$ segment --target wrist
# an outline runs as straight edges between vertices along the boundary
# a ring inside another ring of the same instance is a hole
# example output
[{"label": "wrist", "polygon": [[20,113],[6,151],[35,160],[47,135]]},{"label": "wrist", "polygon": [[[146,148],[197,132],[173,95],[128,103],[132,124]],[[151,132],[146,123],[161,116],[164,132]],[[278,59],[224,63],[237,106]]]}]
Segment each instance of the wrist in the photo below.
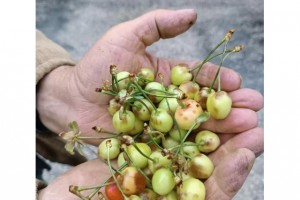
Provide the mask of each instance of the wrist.
[{"label": "wrist", "polygon": [[36,101],[36,107],[41,121],[45,127],[52,131],[56,133],[61,133],[59,132],[64,131],[67,126],[68,122],[67,123],[69,113],[70,113],[72,105],[70,95],[73,89],[72,88],[70,82],[72,79],[74,67],[68,66],[62,66],[55,69],[45,76],[39,83],[37,88]]}]

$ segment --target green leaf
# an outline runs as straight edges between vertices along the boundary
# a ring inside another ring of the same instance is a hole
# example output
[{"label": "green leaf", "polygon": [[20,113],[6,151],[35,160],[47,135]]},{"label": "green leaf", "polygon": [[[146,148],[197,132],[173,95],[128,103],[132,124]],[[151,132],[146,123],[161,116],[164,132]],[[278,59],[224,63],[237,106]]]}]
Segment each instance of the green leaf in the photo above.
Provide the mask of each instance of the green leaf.
[{"label": "green leaf", "polygon": [[72,155],[74,155],[74,143],[73,142],[70,142],[66,143],[64,147],[65,147],[66,151],[70,153]]},{"label": "green leaf", "polygon": [[76,121],[74,121],[68,124],[68,125],[71,130],[74,131],[75,135],[76,134],[79,132],[79,128],[78,125]]},{"label": "green leaf", "polygon": [[70,132],[64,133],[62,134],[62,138],[65,140],[72,140],[72,139],[75,135],[76,134],[72,131],[68,131]]},{"label": "green leaf", "polygon": [[209,112],[205,112],[203,113],[196,119],[196,123],[199,124],[204,122],[208,120],[210,116],[210,113]]}]

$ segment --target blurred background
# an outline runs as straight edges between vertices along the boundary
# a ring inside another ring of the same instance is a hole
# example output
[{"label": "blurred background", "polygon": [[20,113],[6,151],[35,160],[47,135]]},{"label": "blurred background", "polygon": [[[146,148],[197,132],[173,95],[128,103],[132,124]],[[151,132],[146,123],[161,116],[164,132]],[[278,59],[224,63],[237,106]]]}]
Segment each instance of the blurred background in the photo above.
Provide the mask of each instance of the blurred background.
[{"label": "blurred background", "polygon": [[[115,0],[36,0],[36,27],[43,32],[51,39],[62,46],[78,61],[88,50],[109,28],[122,22],[130,20],[154,9],[175,9],[192,8],[196,10],[198,14],[197,22],[185,33],[175,38],[171,39],[161,40],[147,49],[157,56],[177,59],[194,60],[199,60],[204,58],[208,53],[223,37],[226,32],[230,29],[236,29],[233,39],[229,43],[229,47],[242,44],[246,47],[242,52],[233,55],[226,59],[223,65],[232,68],[240,73],[243,78],[243,87],[255,89],[264,94],[264,4],[263,0],[229,0],[225,1],[217,0],[210,1],[198,0],[191,0],[187,1],[173,0],[158,1],[146,0],[141,1],[137,0]],[[257,158],[251,172],[242,188],[233,200],[264,200],[264,156],[263,154]],[[72,167],[70,166],[48,161],[39,156],[42,159],[52,168],[42,170],[42,176],[45,181],[49,182],[62,173]],[[258,112],[259,118],[259,126],[264,127],[264,111],[262,110]],[[89,159],[95,156],[87,150]]]}]

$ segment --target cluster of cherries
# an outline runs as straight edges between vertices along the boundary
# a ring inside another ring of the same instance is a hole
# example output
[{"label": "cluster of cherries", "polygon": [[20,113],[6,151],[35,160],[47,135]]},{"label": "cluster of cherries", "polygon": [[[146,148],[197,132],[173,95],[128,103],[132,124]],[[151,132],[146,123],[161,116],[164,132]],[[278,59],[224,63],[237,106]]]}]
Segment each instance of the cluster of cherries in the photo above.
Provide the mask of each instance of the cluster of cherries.
[{"label": "cluster of cherries", "polygon": [[[206,190],[203,182],[210,177],[214,170],[214,166],[208,155],[219,147],[220,140],[217,134],[208,130],[197,131],[203,122],[211,117],[220,120],[225,119],[231,111],[232,101],[230,97],[226,92],[221,90],[220,83],[220,68],[225,58],[230,54],[242,50],[242,45],[229,50],[226,49],[227,43],[231,38],[234,31],[230,30],[221,41],[198,66],[192,69],[185,64],[178,64],[171,69],[170,77],[171,85],[163,86],[163,77],[159,74],[161,82],[155,80],[155,74],[151,68],[143,68],[135,74],[125,71],[118,71],[115,65],[110,65],[111,81],[95,91],[113,96],[109,103],[108,111],[112,117],[112,122],[115,132],[101,142],[98,148],[98,155],[107,165],[111,173],[110,177],[90,195],[86,198],[79,194],[77,186],[70,186],[70,191],[83,199],[89,199],[97,193],[99,199],[118,200],[128,199],[133,200],[178,200],[205,200]],[[219,68],[210,87],[202,87],[196,82],[196,78],[203,65],[216,57],[221,57]],[[224,50],[220,53],[213,53],[224,43]],[[187,140],[191,133],[196,134],[193,141]],[[212,89],[218,79],[219,84],[217,90]],[[117,160],[117,167],[112,165],[111,160]],[[102,133],[102,129],[94,126],[94,130]],[[105,186],[105,195],[99,190]]]}]

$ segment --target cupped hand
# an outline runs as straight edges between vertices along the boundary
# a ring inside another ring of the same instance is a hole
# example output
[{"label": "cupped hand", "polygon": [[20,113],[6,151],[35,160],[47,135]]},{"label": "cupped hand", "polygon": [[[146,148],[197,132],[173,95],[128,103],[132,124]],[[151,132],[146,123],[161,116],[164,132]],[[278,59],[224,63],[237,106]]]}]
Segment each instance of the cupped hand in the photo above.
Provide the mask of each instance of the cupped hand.
[{"label": "cupped hand", "polygon": [[[105,80],[110,80],[109,66],[113,64],[117,66],[119,71],[137,72],[142,67],[148,67],[153,69],[156,75],[160,73],[169,78],[171,66],[184,62],[156,57],[147,52],[146,48],[161,38],[171,38],[186,31],[196,20],[197,16],[194,10],[181,10],[177,11],[161,10],[156,10],[133,20],[118,25],[110,29],[87,53],[75,67],[60,67],[53,71],[41,81],[37,97],[37,106],[42,122],[50,129],[55,132],[67,131],[67,124],[75,120],[79,125],[81,132],[88,137],[97,134],[90,128],[96,125],[112,131],[111,117],[107,111],[109,97],[95,92],[95,88],[100,87]],[[219,121],[211,119],[202,124],[202,128],[212,130],[220,134],[222,145],[217,151],[210,155],[216,167],[212,176],[205,182],[207,191],[207,199],[230,199],[237,192],[244,182],[253,164],[255,157],[263,151],[263,130],[258,127],[258,118],[256,112],[263,107],[263,98],[257,91],[249,89],[240,89],[241,82],[240,75],[236,72],[228,68],[221,68],[221,81],[222,89],[228,91],[233,100],[233,109],[227,119]],[[74,195],[68,194],[68,186],[72,184],[84,185],[97,184],[104,180],[108,174],[103,173],[103,165],[98,161],[90,161],[80,166],[76,167],[52,183],[41,193],[42,199],[46,199],[47,195],[53,194],[62,199],[77,199]],[[200,85],[209,86],[217,70],[217,66],[208,62],[201,70],[197,80]],[[186,62],[190,67],[194,67],[199,61]],[[164,85],[169,84],[168,78],[164,78]]]},{"label": "cupped hand", "polygon": [[[145,67],[152,68],[156,74],[161,73],[165,76],[164,83],[166,87],[169,82],[169,76],[171,67],[184,61],[171,60],[154,56],[147,52],[146,48],[161,38],[172,38],[184,32],[188,29],[195,23],[197,16],[195,11],[190,9],[177,11],[163,10],[155,10],[133,20],[122,23],[112,28],[100,39],[95,44],[80,61],[75,67],[65,66],[60,67],[54,70],[50,73],[40,82],[37,97],[37,107],[41,119],[45,126],[54,132],[58,133],[68,130],[67,124],[72,121],[77,121],[83,134],[87,136],[91,136],[95,134],[91,127],[98,126],[109,130],[113,130],[111,121],[111,117],[107,111],[110,96],[95,92],[95,88],[99,88],[103,85],[103,81],[107,80],[111,81],[110,66],[113,64],[117,66],[118,71],[138,72],[141,67]],[[222,88],[229,91],[235,90],[240,87],[240,79],[239,74],[227,68],[222,68]],[[206,64],[202,69],[198,77],[198,82],[202,85],[210,85],[215,74],[217,66],[212,64]],[[193,62],[184,62],[193,68],[199,61]],[[99,143],[99,141],[94,140],[91,142]]]},{"label": "cupped hand", "polygon": [[[228,134],[235,136],[228,137],[224,137],[220,134],[222,143],[220,147],[214,152],[209,155],[214,163],[215,167],[213,174],[204,182],[206,189],[206,200],[230,200],[234,196],[235,196],[244,183],[248,175],[251,170],[255,160],[255,157],[260,155],[263,151],[263,129],[259,128],[254,128],[238,134]],[[108,166],[98,159],[94,159],[75,167],[57,178],[44,189],[40,191],[38,196],[40,200],[50,200],[54,199],[73,200],[79,199],[80,198],[69,192],[69,185],[82,186],[97,186],[104,182],[110,175]],[[87,190],[80,193],[87,196],[96,190]],[[97,199],[97,193],[92,199]],[[101,188],[101,192],[104,193],[104,188]]]}]

